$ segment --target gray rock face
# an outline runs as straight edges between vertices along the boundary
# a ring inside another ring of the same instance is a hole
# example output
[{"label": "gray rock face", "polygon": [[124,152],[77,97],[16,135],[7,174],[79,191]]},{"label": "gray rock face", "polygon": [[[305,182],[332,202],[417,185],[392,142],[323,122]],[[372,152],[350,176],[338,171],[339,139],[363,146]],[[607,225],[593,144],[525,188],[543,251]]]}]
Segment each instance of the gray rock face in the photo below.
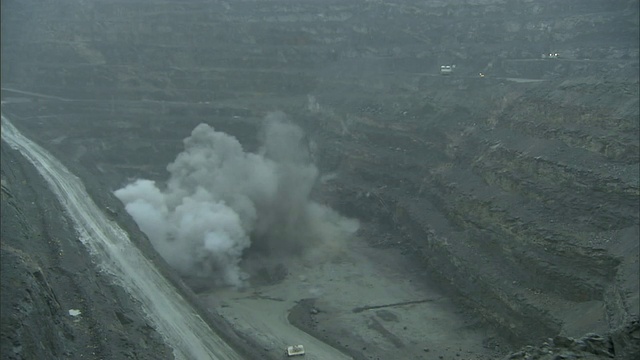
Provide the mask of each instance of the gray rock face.
[{"label": "gray rock face", "polygon": [[0,301],[2,312],[1,336],[2,340],[1,357],[9,359],[112,358],[173,359],[173,352],[149,324],[141,310],[133,303],[129,295],[96,269],[83,246],[77,239],[74,228],[65,217],[53,195],[45,190],[46,185],[32,166],[18,154],[6,148],[3,141],[2,150],[2,244],[1,255],[2,277]]},{"label": "gray rock face", "polygon": [[[632,0],[509,1],[405,1],[397,4],[374,1],[309,1],[294,5],[290,1],[270,0],[191,2],[132,1],[115,4],[103,1],[66,0],[54,3],[31,1],[3,3],[3,35],[3,82],[57,94],[83,98],[101,96],[119,99],[193,100],[206,101],[230,97],[242,92],[291,94],[308,92],[318,85],[318,75],[334,78],[377,72],[417,73],[436,72],[441,64],[458,64],[457,72],[473,76],[482,71],[495,76],[535,78],[582,73],[607,73],[628,66],[628,61],[638,61],[638,3]],[[559,54],[559,59],[542,59],[549,54]]]},{"label": "gray rock face", "polygon": [[[20,119],[16,125],[74,169],[113,218],[135,230],[136,226],[118,201],[106,195],[132,178],[166,179],[166,166],[182,148],[181,141],[202,121],[235,136],[250,152],[257,149],[256,133],[265,111],[283,109],[306,131],[310,152],[323,174],[340,174],[315,194],[342,212],[373,226],[363,232],[375,247],[400,249],[431,280],[452,294],[471,319],[498,330],[505,341],[486,340],[486,346],[507,352],[529,344],[548,344],[524,349],[511,358],[635,358],[638,350],[637,321],[640,306],[638,285],[639,183],[638,2],[634,0],[444,1],[241,0],[233,1],[24,1],[2,1],[2,82],[3,112]],[[73,241],[73,231],[31,168],[3,146],[2,169],[2,353],[19,358],[64,358],[89,349],[106,358],[168,358],[171,353],[119,290],[92,271],[89,259]],[[322,327],[311,320],[312,310],[305,308],[298,317],[301,327]],[[263,282],[278,281],[286,272],[266,273]],[[439,66],[456,64],[450,76],[440,76]],[[78,308],[83,315],[77,323],[67,312]],[[381,313],[380,321],[393,322],[392,314]],[[153,254],[145,240],[138,244]],[[207,288],[193,278],[194,287]],[[46,203],[34,211],[32,203]]]},{"label": "gray rock face", "polygon": [[520,351],[508,355],[503,359],[538,359],[542,360],[579,359],[637,359],[640,355],[640,324],[636,318],[624,326],[603,337],[597,334],[591,333],[585,335],[579,339],[562,336],[556,336],[548,342],[544,342],[541,346],[528,346]]}]

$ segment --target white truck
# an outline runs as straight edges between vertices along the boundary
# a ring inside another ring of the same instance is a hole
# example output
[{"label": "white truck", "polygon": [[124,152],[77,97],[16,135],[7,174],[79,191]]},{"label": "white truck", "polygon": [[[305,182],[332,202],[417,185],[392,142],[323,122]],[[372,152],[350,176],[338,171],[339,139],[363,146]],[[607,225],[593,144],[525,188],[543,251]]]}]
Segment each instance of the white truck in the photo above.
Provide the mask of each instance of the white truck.
[{"label": "white truck", "polygon": [[455,65],[441,65],[440,68],[440,74],[445,75],[450,75],[453,71],[454,68],[455,70]]},{"label": "white truck", "polygon": [[303,356],[305,353],[304,346],[302,345],[294,345],[292,346],[288,346],[286,350],[288,357],[297,356]]}]

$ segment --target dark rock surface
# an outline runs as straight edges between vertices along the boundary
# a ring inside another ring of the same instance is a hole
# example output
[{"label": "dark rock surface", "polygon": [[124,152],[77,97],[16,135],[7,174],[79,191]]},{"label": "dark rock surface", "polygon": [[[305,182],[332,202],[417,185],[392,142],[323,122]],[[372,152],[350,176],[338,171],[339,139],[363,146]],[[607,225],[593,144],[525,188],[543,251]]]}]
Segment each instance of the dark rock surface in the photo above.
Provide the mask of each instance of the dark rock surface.
[{"label": "dark rock surface", "polygon": [[[120,221],[136,226],[109,194],[134,176],[162,180],[184,137],[201,121],[236,136],[250,151],[256,148],[255,132],[265,111],[283,109],[306,130],[313,155],[323,173],[339,173],[318,195],[346,214],[377,225],[371,246],[400,248],[456,298],[461,308],[508,338],[510,350],[556,338],[541,347],[523,349],[518,358],[609,357],[631,359],[637,353],[638,279],[639,196],[638,2],[633,0],[501,1],[286,1],[65,1],[2,1],[2,78],[3,112],[16,120],[15,125],[71,166]],[[106,357],[162,358],[171,354],[117,290],[90,269],[82,252],[71,239],[74,233],[30,167],[3,146],[2,277],[3,355],[22,352],[49,358],[91,349]],[[72,308],[93,315],[91,322],[73,322],[66,311]],[[79,297],[99,304],[108,298],[118,302],[108,307],[75,305]],[[308,309],[293,317],[303,329],[313,325]],[[457,64],[456,73],[444,78],[437,73],[440,64]],[[558,59],[543,59],[541,55],[558,52]],[[27,319],[34,325],[13,330]],[[48,96],[33,96],[21,91],[43,93]],[[598,343],[592,350],[580,347]],[[582,337],[597,332],[601,337]]]},{"label": "dark rock surface", "polygon": [[520,351],[511,354],[505,357],[504,360],[527,359],[549,360],[570,359],[621,359],[630,360],[640,358],[640,324],[637,319],[632,321],[620,328],[605,336],[592,333],[587,334],[578,339],[562,336],[557,336],[552,338],[538,346],[527,346]]},{"label": "dark rock surface", "polygon": [[[1,341],[2,359],[98,359],[169,359],[173,358],[172,349],[166,346],[162,338],[150,325],[127,293],[114,284],[92,264],[84,247],[77,238],[74,227],[66,217],[55,197],[47,189],[47,185],[29,162],[2,143],[2,222],[1,231],[2,239],[1,254],[2,278],[0,307],[2,312]],[[72,316],[69,310],[80,310],[80,315]]]}]

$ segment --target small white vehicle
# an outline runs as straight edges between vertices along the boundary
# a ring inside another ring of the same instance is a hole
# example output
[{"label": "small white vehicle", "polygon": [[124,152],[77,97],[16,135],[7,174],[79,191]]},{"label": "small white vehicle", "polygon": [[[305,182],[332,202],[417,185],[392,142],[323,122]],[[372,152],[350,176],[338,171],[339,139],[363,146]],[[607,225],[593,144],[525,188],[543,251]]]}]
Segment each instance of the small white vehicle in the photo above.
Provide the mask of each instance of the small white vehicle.
[{"label": "small white vehicle", "polygon": [[440,74],[444,75],[448,75],[452,73],[455,68],[455,65],[444,65],[440,66]]},{"label": "small white vehicle", "polygon": [[304,346],[302,345],[295,345],[291,346],[288,346],[286,350],[287,354],[289,357],[298,356],[303,356],[305,353]]}]

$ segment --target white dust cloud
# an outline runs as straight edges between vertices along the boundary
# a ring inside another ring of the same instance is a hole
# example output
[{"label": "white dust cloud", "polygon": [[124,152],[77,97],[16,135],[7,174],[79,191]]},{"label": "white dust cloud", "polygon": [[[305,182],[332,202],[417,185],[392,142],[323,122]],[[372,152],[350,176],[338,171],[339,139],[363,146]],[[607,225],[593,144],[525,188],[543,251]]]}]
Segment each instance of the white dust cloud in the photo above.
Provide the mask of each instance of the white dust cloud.
[{"label": "white dust cloud", "polygon": [[183,276],[208,277],[215,284],[242,286],[248,276],[241,269],[242,256],[250,249],[265,257],[286,253],[298,253],[311,246],[315,247],[345,239],[358,229],[358,222],[343,217],[331,209],[310,199],[310,194],[319,176],[319,171],[311,162],[302,130],[287,121],[282,112],[267,115],[261,135],[262,147],[258,153],[246,153],[236,138],[215,130],[207,124],[199,124],[184,141],[184,150],[167,168],[170,174],[165,186],[160,187],[153,181],[140,179],[115,192],[139,226],[165,260]]}]

